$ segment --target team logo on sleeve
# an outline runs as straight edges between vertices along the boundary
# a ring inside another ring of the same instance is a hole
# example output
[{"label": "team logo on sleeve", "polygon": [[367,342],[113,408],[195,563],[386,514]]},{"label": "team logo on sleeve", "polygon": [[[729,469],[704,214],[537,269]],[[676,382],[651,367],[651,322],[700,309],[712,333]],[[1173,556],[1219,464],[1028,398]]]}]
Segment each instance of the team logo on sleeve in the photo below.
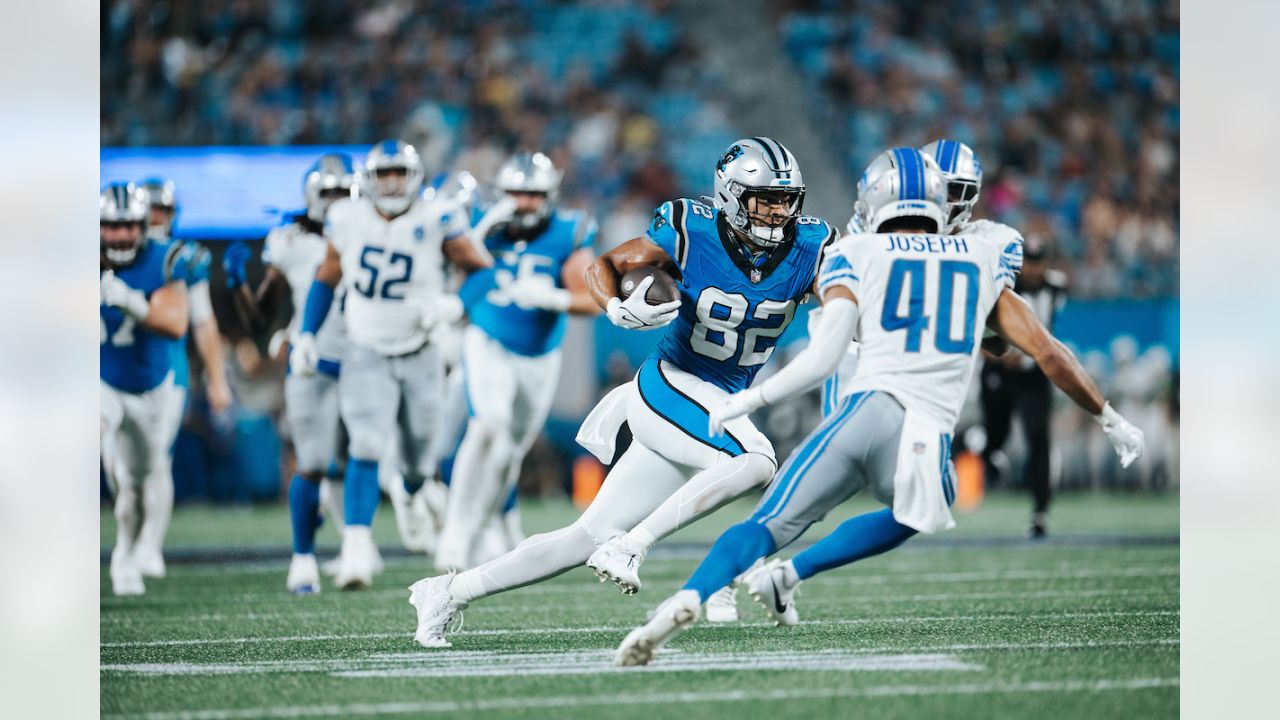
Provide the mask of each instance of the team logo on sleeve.
[{"label": "team logo on sleeve", "polygon": [[668,223],[660,209],[655,211],[652,223],[652,227],[654,230],[658,230],[667,225]]}]

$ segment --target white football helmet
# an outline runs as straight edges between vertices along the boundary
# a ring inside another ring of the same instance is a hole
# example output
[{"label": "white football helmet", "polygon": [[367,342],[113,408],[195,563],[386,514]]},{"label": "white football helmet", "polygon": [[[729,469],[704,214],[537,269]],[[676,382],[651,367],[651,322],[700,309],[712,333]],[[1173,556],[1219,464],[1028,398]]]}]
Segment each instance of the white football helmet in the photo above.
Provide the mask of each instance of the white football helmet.
[{"label": "white football helmet", "polygon": [[171,237],[173,228],[178,212],[178,204],[176,194],[176,184],[172,181],[157,177],[151,177],[142,181],[139,186],[145,197],[149,208],[161,210],[167,212],[167,220],[162,224],[151,224],[151,218],[149,213],[147,235],[160,240],[167,240]]},{"label": "white football helmet", "polygon": [[147,194],[132,183],[111,183],[100,193],[100,225],[107,226],[136,225],[136,233],[131,233],[129,239],[100,237],[100,250],[112,265],[126,265],[133,262],[144,241],[143,231],[149,216],[149,210]]},{"label": "white football helmet", "polygon": [[476,200],[478,193],[478,182],[470,172],[463,170],[449,173],[444,173],[436,177],[424,191],[424,198],[431,199],[438,197],[455,203],[469,209]]},{"label": "white football helmet", "polygon": [[964,143],[954,140],[941,139],[923,146],[920,151],[930,157],[937,163],[947,182],[948,194],[947,210],[948,218],[945,232],[950,233],[969,219],[980,194],[983,175],[982,166],[973,150]]},{"label": "white football helmet", "polygon": [[332,153],[321,156],[308,170],[304,177],[303,192],[306,204],[306,216],[315,223],[323,223],[328,209],[334,200],[353,196],[356,183],[355,169],[352,160],[348,155],[340,153]]},{"label": "white football helmet", "polygon": [[898,147],[884,152],[877,156],[867,168],[858,184],[858,199],[855,205],[855,215],[865,232],[884,232],[883,226],[891,220],[906,217],[927,219],[932,226],[932,232],[942,233],[946,225],[946,182],[936,163],[916,148]]},{"label": "white football helmet", "polygon": [[[730,228],[758,245],[773,249],[785,240],[801,213],[806,188],[797,162],[792,154],[777,141],[765,137],[739,139],[729,147],[717,163],[715,172],[713,206],[722,212]],[[758,194],[779,195],[786,198],[788,210],[786,217],[757,214],[748,210],[750,197]]]},{"label": "white football helmet", "polygon": [[[404,213],[419,196],[425,176],[425,169],[417,150],[407,142],[395,139],[388,139],[375,144],[366,157],[361,193],[369,196],[377,208],[383,213],[394,216]],[[403,179],[386,173],[395,170],[405,171]],[[379,173],[383,173],[385,177],[379,178]]]},{"label": "white football helmet", "polygon": [[508,225],[517,235],[528,236],[534,234],[547,223],[554,209],[562,176],[549,157],[540,152],[516,154],[507,159],[499,169],[494,180],[495,187],[504,192],[546,193],[547,199],[535,212],[516,213]]}]

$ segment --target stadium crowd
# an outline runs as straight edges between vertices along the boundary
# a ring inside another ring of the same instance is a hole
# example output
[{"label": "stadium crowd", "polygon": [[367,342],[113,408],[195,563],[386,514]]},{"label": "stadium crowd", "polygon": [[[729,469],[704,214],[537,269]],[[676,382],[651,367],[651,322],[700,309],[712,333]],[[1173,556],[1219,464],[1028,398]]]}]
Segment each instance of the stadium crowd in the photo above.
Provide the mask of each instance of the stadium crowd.
[{"label": "stadium crowd", "polygon": [[[601,221],[599,251],[635,236],[659,201],[707,192],[709,162],[737,135],[715,66],[700,55],[696,28],[681,22],[672,1],[563,3],[550,0],[393,0],[311,3],[300,0],[232,0],[194,4],[160,0],[115,0],[103,6],[101,36],[101,141],[104,146],[353,144],[397,135],[417,145],[430,168],[467,170],[486,180],[511,150],[544,150],[565,172],[561,203],[590,209]],[[921,0],[790,0],[770,4],[777,42],[787,53],[852,184],[870,157],[901,139],[963,138],[981,154],[986,175],[977,215],[1007,222],[1050,243],[1052,263],[1070,276],[1072,298],[1176,298],[1178,291],[1178,5],[1166,1],[1057,3],[965,0],[940,13]],[[1176,449],[1176,374],[1163,347],[1140,354],[1126,346],[1086,358],[1102,382],[1121,387],[1127,374],[1143,377],[1130,398],[1159,420]],[[241,343],[228,343],[237,404],[258,418],[279,416],[279,366],[262,365]],[[187,428],[207,434],[199,452],[215,454],[261,438],[260,425],[219,424],[194,397]],[[1106,457],[1093,451],[1062,454],[1061,477],[1093,478]],[[773,430],[796,441],[810,428],[801,412],[774,409]],[[1054,419],[1064,436],[1080,418],[1064,407]],[[227,477],[252,472],[240,464]]]}]

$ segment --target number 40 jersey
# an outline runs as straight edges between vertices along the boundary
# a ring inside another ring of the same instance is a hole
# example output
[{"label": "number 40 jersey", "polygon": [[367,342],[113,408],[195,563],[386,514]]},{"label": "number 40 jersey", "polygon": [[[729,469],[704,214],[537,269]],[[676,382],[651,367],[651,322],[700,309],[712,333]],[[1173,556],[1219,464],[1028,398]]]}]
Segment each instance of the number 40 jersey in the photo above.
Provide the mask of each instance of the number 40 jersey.
[{"label": "number 40 jersey", "polygon": [[682,303],[677,318],[668,327],[656,351],[656,356],[726,391],[735,392],[747,388],[774,351],[779,338],[793,319],[797,304],[811,293],[823,247],[837,236],[829,224],[817,218],[802,215],[790,231],[789,243],[756,262],[746,256],[719,211],[693,200],[681,199],[662,204],[656,211],[646,235],[675,261],[682,275],[677,280]]},{"label": "number 40 jersey", "polygon": [[389,356],[404,354],[418,350],[427,342],[428,334],[420,322],[423,305],[446,293],[443,243],[460,235],[468,230],[466,212],[462,207],[441,199],[418,199],[403,213],[390,220],[380,215],[371,200],[364,198],[338,200],[328,209],[324,235],[340,255],[343,281],[347,291],[344,309],[348,335],[351,342]]},{"label": "number 40 jersey", "polygon": [[917,234],[861,234],[845,236],[827,249],[818,279],[820,293],[835,285],[846,286],[857,298],[860,312],[856,337],[860,344],[857,370],[850,382],[841,381],[840,396],[871,390],[890,392],[905,408],[922,411],[942,426],[954,427],[966,395],[988,315],[1005,288],[1012,288],[1022,265],[1022,237],[1009,226],[991,224],[994,230],[973,234],[947,235]]}]

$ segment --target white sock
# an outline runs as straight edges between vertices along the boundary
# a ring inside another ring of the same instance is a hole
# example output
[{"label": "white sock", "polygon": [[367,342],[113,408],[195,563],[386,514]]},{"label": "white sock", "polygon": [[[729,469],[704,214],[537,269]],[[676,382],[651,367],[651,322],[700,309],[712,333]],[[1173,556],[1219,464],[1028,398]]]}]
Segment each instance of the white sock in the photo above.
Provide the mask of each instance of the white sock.
[{"label": "white sock", "polygon": [[774,471],[773,461],[759,453],[746,453],[718,463],[694,475],[644,520],[628,533],[627,539],[648,549],[658,540],[750,491],[767,483]]},{"label": "white sock", "polygon": [[799,584],[801,580],[791,560],[788,560],[780,566],[783,572],[782,580],[789,590]]}]

